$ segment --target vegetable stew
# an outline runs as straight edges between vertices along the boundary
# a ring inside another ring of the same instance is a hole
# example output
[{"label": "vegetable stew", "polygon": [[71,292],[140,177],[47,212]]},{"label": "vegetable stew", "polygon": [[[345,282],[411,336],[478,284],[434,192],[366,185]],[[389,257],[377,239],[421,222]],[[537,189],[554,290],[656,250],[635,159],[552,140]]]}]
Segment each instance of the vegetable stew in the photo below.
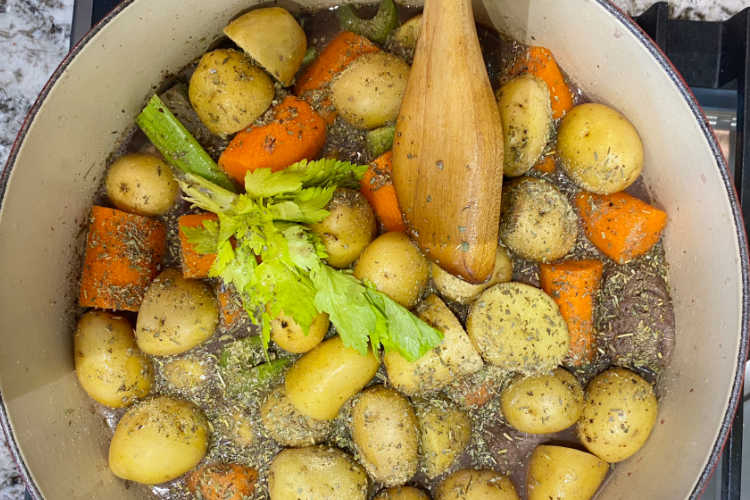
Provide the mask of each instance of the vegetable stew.
[{"label": "vegetable stew", "polygon": [[300,12],[277,7],[254,8],[229,20],[219,41],[147,99],[128,142],[115,155],[92,209],[81,277],[79,321],[73,337],[77,379],[113,432],[108,458],[111,471],[119,478],[149,485],[157,497],[175,499],[501,499],[592,498],[614,464],[633,456],[645,444],[658,416],[659,381],[675,343],[675,326],[661,237],[670,211],[651,199],[640,178],[644,163],[642,141],[624,111],[589,101],[554,59],[555,47],[530,47],[478,25],[479,38],[503,122],[505,171],[499,241],[493,273],[485,283],[469,284],[428,261],[412,239],[391,179],[394,130],[420,28],[420,12],[383,0],[376,6]]}]

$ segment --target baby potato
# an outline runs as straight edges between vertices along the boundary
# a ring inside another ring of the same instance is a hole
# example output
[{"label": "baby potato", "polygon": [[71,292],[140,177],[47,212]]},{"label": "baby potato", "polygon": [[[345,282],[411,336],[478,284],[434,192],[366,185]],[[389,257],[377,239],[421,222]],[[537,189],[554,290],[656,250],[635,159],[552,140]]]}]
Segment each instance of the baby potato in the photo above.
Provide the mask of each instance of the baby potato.
[{"label": "baby potato", "polygon": [[369,203],[359,191],[346,188],[338,188],[326,208],[330,214],[321,222],[311,225],[311,229],[321,238],[328,254],[327,261],[329,265],[339,268],[343,268],[348,266],[357,259],[364,249],[372,240],[377,232],[377,227],[374,213]]},{"label": "baby potato", "polygon": [[435,500],[520,500],[513,484],[510,479],[506,476],[491,470],[470,470],[466,469],[455,472],[443,480],[435,491]]},{"label": "baby potato", "polygon": [[218,304],[211,288],[201,281],[182,278],[181,272],[175,269],[166,269],[153,281],[145,293],[138,315],[135,334],[139,348],[146,353],[159,356],[180,354],[194,347],[211,337],[218,323]]},{"label": "baby potato", "polygon": [[433,400],[415,405],[420,434],[421,466],[428,478],[433,479],[447,470],[470,442],[472,429],[470,420],[467,414],[449,401]]},{"label": "baby potato", "polygon": [[268,479],[268,489],[271,500],[366,500],[368,491],[368,480],[365,471],[345,453],[337,449],[318,446],[313,447],[285,449],[274,458],[269,468]]},{"label": "baby potato", "polygon": [[554,300],[539,289],[522,283],[509,282],[498,284],[484,291],[472,305],[468,315],[466,325],[469,336],[485,361],[506,369],[529,374],[547,373],[559,365],[569,349],[569,335],[567,326]]},{"label": "baby potato", "polygon": [[331,86],[333,103],[337,111],[347,122],[360,129],[371,129],[379,127],[396,119],[406,87],[410,67],[398,57],[383,51],[361,55],[343,71],[334,81]]},{"label": "baby potato", "polygon": [[328,435],[331,429],[330,421],[314,419],[299,413],[287,397],[283,386],[279,386],[268,395],[260,410],[262,424],[266,432],[270,437],[283,446],[292,447],[310,446],[323,441]]},{"label": "baby potato", "polygon": [[291,84],[297,71],[300,67],[307,49],[307,40],[304,31],[294,18],[287,10],[277,7],[254,9],[237,18],[224,28],[224,32],[232,41],[257,62],[286,87]]},{"label": "baby potato", "polygon": [[203,55],[189,82],[189,100],[201,120],[212,133],[223,136],[237,132],[250,125],[268,109],[274,97],[274,89],[270,78],[260,69],[256,67],[239,51],[228,49],[218,49]]},{"label": "baby potato", "polygon": [[208,368],[203,360],[189,357],[190,358],[175,359],[162,364],[161,373],[171,388],[181,391],[188,391],[195,390],[201,387],[208,378]]},{"label": "baby potato", "polygon": [[353,406],[351,420],[352,438],[364,467],[375,480],[387,486],[401,485],[410,479],[416,472],[418,464],[418,435],[416,418],[410,402],[394,390],[376,385],[360,394]]},{"label": "baby potato", "polygon": [[439,297],[433,294],[420,303],[416,311],[418,316],[444,334],[443,342],[414,362],[409,362],[396,351],[388,349],[384,356],[384,362],[390,382],[400,391],[408,395],[422,394],[438,390],[454,380],[475,372],[482,368],[483,362],[457,318]]},{"label": "baby potato", "polygon": [[441,268],[434,262],[431,263],[431,272],[433,283],[442,296],[450,300],[465,304],[469,303],[475,299],[483,290],[497,283],[511,281],[513,269],[512,262],[507,251],[498,245],[493,271],[488,280],[480,284],[475,284],[469,283],[460,278],[449,273]]},{"label": "baby potato", "polygon": [[596,103],[585,103],[577,106],[570,110],[560,124],[557,142],[557,150],[563,170],[576,184],[588,191],[600,194],[609,194],[624,190],[636,180],[643,168],[643,145],[636,129],[621,113],[605,105]]},{"label": "baby potato", "polygon": [[301,414],[319,420],[330,420],[336,417],[341,407],[349,398],[360,391],[374,376],[378,369],[380,362],[370,350],[366,356],[344,345],[340,337],[336,336],[318,344],[315,348],[298,359],[286,374],[285,386],[287,398]]},{"label": "baby potato", "polygon": [[577,379],[564,369],[559,368],[554,370],[552,374],[523,377],[516,378],[503,392],[501,396],[501,405],[504,416],[508,423],[516,429],[523,432],[535,434],[551,433],[561,431],[575,424],[580,416],[583,406],[583,390]]},{"label": "baby potato", "polygon": [[103,405],[115,408],[127,406],[137,399],[146,396],[152,387],[154,378],[151,364],[137,348],[132,328],[126,319],[110,313],[98,311],[90,311],[79,319],[74,338],[74,355],[76,375],[82,387],[89,396]]},{"label": "baby potato", "polygon": [[545,82],[530,74],[524,74],[510,80],[497,91],[497,99],[503,127],[504,147],[504,175],[514,177],[522,175],[535,165],[541,156],[553,130],[553,120],[548,86]]},{"label": "baby potato", "polygon": [[422,15],[420,14],[409,19],[405,22],[393,32],[390,42],[403,49],[411,51],[415,50],[418,38],[421,31],[422,23]]},{"label": "baby potato", "polygon": [[499,230],[502,241],[513,252],[526,259],[545,263],[553,261],[568,254],[575,246],[578,229],[578,219],[567,198],[551,183],[542,179],[526,177],[507,184],[503,189],[501,221]]},{"label": "baby potato", "polygon": [[527,480],[527,492],[529,500],[567,499],[574,500],[588,500],[592,498],[608,472],[609,464],[591,454],[575,449],[558,446],[541,445],[535,449],[530,459]]},{"label": "baby potato", "polygon": [[584,408],[577,426],[577,433],[580,440],[588,450],[609,463],[615,463],[626,459],[635,453],[644,445],[650,434],[656,421],[658,410],[657,402],[652,386],[640,376],[624,368],[611,368],[597,375],[586,388]]},{"label": "baby potato", "polygon": [[354,275],[361,280],[370,280],[376,288],[407,308],[413,308],[427,283],[429,276],[429,264],[418,248],[405,234],[398,232],[389,232],[381,235],[368,245],[362,253],[354,269]]},{"label": "baby potato", "polygon": [[287,315],[282,312],[271,323],[271,339],[285,351],[293,353],[304,353],[309,351],[321,342],[325,336],[329,328],[330,323],[328,314],[324,313],[319,313],[313,320],[307,333],[306,334],[302,328],[292,317]]},{"label": "baby potato", "polygon": [[128,212],[148,216],[161,215],[167,212],[174,204],[179,193],[179,187],[169,166],[158,157],[146,154],[130,153],[119,158],[108,169],[105,184],[107,195],[116,208]]},{"label": "baby potato", "polygon": [[394,487],[381,491],[373,500],[430,500],[430,497],[423,491],[413,487],[407,486],[403,486],[399,487]]},{"label": "baby potato", "polygon": [[159,396],[139,404],[128,410],[118,423],[109,446],[109,467],[115,475],[121,478],[147,484],[158,484],[174,479],[196,466],[207,452],[209,434],[207,422],[199,408],[188,402],[164,396]]}]

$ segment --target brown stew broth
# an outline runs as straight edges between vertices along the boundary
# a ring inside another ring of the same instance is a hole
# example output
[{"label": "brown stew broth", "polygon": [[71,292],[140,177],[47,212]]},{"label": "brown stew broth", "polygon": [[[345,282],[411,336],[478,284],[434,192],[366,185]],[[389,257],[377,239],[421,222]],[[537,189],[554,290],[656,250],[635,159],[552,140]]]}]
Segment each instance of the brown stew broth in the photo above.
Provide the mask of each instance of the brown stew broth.
[{"label": "brown stew broth", "polygon": [[[246,317],[241,325],[230,331],[222,324],[210,340],[184,354],[166,357],[150,357],[156,369],[155,393],[171,395],[194,402],[203,410],[209,420],[212,437],[208,453],[203,463],[218,461],[239,463],[257,468],[261,476],[253,498],[267,498],[266,479],[268,464],[283,447],[264,435],[258,410],[265,394],[248,394],[233,400],[225,396],[225,384],[216,370],[217,354],[236,339],[257,334],[257,330]],[[581,448],[573,428],[554,434],[529,435],[515,430],[504,421],[499,402],[499,393],[514,374],[486,364],[481,373],[468,377],[469,381],[459,381],[433,397],[448,398],[460,403],[463,388],[482,378],[495,380],[493,396],[482,408],[468,410],[473,428],[471,443],[446,473],[431,481],[420,471],[408,484],[430,490],[449,473],[462,468],[490,468],[510,475],[520,495],[525,498],[527,462],[534,448],[541,443],[552,443]],[[642,340],[660,346],[634,350],[655,353],[661,362],[629,356],[629,366],[655,384],[667,362],[674,336],[674,320],[667,290],[667,268],[661,242],[645,255],[626,265],[617,265],[601,254],[587,239],[579,227],[577,243],[572,253],[565,258],[597,258],[605,263],[602,297],[608,294],[607,283],[619,290],[630,280],[651,283],[653,288],[663,287],[664,294],[655,294],[666,301],[667,312],[653,338]],[[197,59],[166,81],[159,93],[168,105],[215,159],[226,145],[226,141],[207,132],[190,108],[186,96],[186,85],[196,65]],[[479,26],[479,36],[488,73],[494,90],[510,78],[506,71],[525,46],[490,29]],[[338,118],[330,127],[323,155],[365,164],[373,160],[366,151],[364,133]],[[171,388],[161,371],[165,362],[186,357],[198,359],[207,367],[207,375],[200,387],[185,391]],[[324,10],[314,13],[302,13],[299,18],[308,38],[308,45],[320,52],[339,30],[334,10]],[[168,250],[161,268],[180,266],[180,256],[177,217],[194,211],[182,199],[161,219],[167,226]],[[597,357],[591,365],[573,372],[584,385],[596,374],[612,364],[613,357],[610,345],[615,338],[609,330],[609,336],[600,334]],[[333,431],[326,443],[356,456],[349,429],[351,400],[335,419]],[[248,447],[237,446],[232,439],[232,415],[238,412],[245,415],[254,430],[254,443]],[[539,265],[513,256],[513,279],[539,287]],[[532,169],[527,175],[543,178],[551,182],[571,200],[579,190],[559,169],[549,174]],[[111,155],[113,159],[127,152],[148,152],[158,154],[140,131],[134,128],[124,146]],[[176,499],[191,498],[182,478],[151,488],[156,497]],[[597,330],[608,327],[619,312],[617,300],[599,300],[595,312]],[[93,403],[112,431],[125,410],[115,410]],[[649,196],[640,178],[628,191],[647,201]],[[465,322],[468,306],[445,301],[461,321]],[[636,324],[648,316],[649,300],[647,296],[640,305],[643,314],[637,318],[637,308],[631,323]],[[369,385],[388,382],[383,365]],[[587,101],[586,96],[569,80],[577,104]],[[298,357],[271,346],[270,357]],[[94,201],[98,204],[109,205],[102,185]],[[289,92],[277,84],[274,105]],[[402,21],[417,13],[413,8],[401,8]],[[222,38],[211,47],[235,47],[228,39]],[[382,488],[371,481],[370,498]],[[135,314],[125,314],[135,324]],[[259,121],[269,120],[270,110]],[[401,53],[408,61],[412,55]],[[429,286],[425,294],[435,291]]]}]

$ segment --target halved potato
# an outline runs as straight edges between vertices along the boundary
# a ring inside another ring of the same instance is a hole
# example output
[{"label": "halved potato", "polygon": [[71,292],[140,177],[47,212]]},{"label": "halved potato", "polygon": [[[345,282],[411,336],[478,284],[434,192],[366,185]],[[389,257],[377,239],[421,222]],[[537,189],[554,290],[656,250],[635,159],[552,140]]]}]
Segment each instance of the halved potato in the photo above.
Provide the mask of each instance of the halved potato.
[{"label": "halved potato", "polygon": [[471,307],[466,323],[469,336],[485,360],[500,367],[529,374],[547,373],[559,365],[569,350],[569,335],[567,326],[555,301],[541,290],[525,284],[516,282],[509,282],[496,285],[484,291]]},{"label": "halved potato", "polygon": [[270,7],[253,10],[237,18],[224,28],[224,33],[237,45],[256,61],[285,86],[291,85],[294,77],[301,64],[307,49],[307,40],[304,31],[288,11],[279,7]]}]

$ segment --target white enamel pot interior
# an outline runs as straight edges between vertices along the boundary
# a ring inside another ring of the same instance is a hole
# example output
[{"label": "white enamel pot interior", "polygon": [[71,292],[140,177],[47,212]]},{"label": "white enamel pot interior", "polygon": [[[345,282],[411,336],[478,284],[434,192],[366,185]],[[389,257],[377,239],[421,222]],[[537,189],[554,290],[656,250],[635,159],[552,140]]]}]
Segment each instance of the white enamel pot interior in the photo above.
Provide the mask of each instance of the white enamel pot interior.
[{"label": "white enamel pot interior", "polygon": [[[173,72],[204,51],[231,17],[255,3],[251,0],[134,0],[125,2],[78,45],[57,70],[29,114],[0,179],[0,366],[1,420],[34,496],[56,499],[89,498],[120,499],[146,497],[149,491],[114,478],[107,469],[108,434],[104,423],[92,410],[92,403],[77,385],[73,369],[71,307],[74,303],[84,223],[109,155],[165,72]],[[747,332],[747,253],[744,231],[734,192],[716,142],[682,81],[662,55],[626,17],[603,0],[481,0],[475,3],[476,16],[519,39],[550,47],[563,67],[591,97],[623,111],[640,131],[645,147],[644,178],[659,205],[670,214],[664,238],[677,323],[677,344],[664,386],[658,422],[645,447],[634,457],[618,465],[600,495],[608,499],[668,499],[698,496],[718,458],[739,396]],[[325,0],[300,2],[309,7],[328,5]]]}]

